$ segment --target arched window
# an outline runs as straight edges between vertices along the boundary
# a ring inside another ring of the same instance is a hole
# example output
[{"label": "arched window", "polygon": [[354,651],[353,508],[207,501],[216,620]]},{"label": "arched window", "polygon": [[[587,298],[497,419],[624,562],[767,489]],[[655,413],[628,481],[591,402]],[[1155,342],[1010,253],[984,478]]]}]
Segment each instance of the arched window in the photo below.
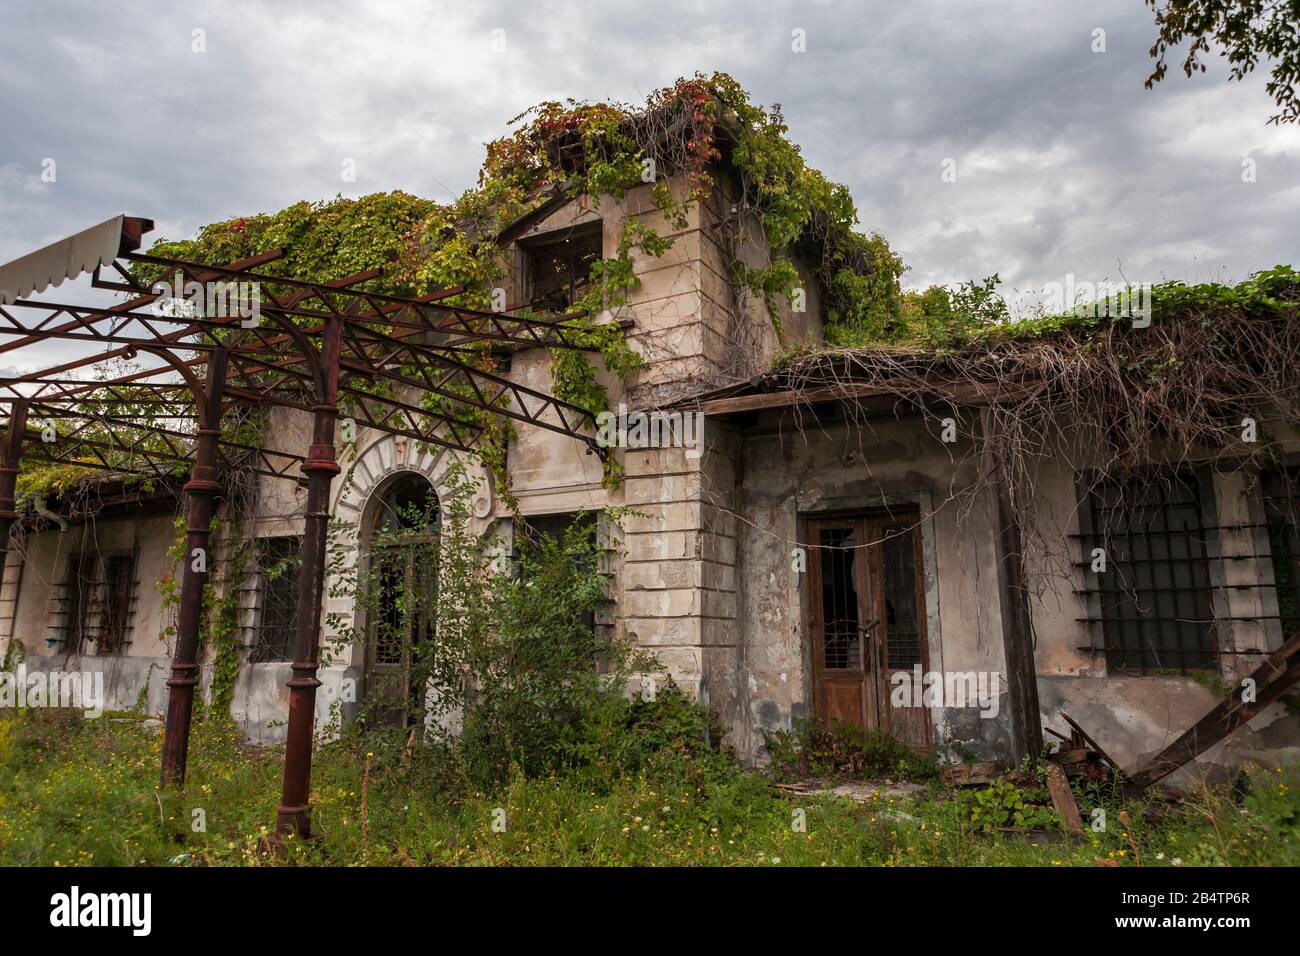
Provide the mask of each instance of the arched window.
[{"label": "arched window", "polygon": [[397,477],[380,491],[371,516],[366,597],[370,615],[367,655],[367,696],[377,711],[391,716],[392,721],[406,727],[411,714],[422,704],[416,668],[422,647],[431,643],[436,635],[437,558],[440,517],[436,492],[425,476],[412,472]]},{"label": "arched window", "polygon": [[428,479],[416,472],[408,472],[398,476],[387,485],[379,496],[373,517],[372,535],[415,534],[436,535],[440,516],[436,493]]}]

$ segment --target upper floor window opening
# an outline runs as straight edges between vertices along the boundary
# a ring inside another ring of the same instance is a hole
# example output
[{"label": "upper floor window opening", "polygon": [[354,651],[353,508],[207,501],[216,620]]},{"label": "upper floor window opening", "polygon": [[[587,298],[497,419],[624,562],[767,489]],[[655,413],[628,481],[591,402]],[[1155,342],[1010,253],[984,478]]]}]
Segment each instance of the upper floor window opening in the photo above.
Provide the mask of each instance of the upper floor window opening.
[{"label": "upper floor window opening", "polygon": [[525,256],[527,300],[531,308],[545,312],[563,312],[581,300],[590,288],[592,265],[602,258],[602,230],[600,221],[596,221],[557,231],[521,244]]}]

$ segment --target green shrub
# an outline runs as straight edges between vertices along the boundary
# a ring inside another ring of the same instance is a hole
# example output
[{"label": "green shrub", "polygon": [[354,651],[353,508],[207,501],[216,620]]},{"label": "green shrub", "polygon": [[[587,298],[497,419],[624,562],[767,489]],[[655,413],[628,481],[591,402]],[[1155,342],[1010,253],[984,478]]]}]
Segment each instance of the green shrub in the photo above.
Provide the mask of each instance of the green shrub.
[{"label": "green shrub", "polygon": [[955,804],[959,812],[972,827],[989,832],[1003,828],[1026,829],[1057,829],[1059,822],[1046,789],[1041,787],[1021,787],[1001,776],[987,787],[957,790]]},{"label": "green shrub", "polygon": [[639,774],[652,781],[703,784],[736,777],[741,771],[739,760],[721,747],[722,730],[699,705],[671,681],[650,700],[620,696],[607,698],[604,706],[590,709],[571,750],[573,766],[604,793],[616,788],[620,779]]},{"label": "green shrub", "polygon": [[778,731],[765,734],[765,746],[771,758],[769,771],[779,779],[818,777],[879,778],[890,777],[912,780],[928,780],[937,776],[938,766],[934,756],[920,754],[881,730],[868,730],[840,721],[828,727],[814,720],[798,720],[790,731]]}]

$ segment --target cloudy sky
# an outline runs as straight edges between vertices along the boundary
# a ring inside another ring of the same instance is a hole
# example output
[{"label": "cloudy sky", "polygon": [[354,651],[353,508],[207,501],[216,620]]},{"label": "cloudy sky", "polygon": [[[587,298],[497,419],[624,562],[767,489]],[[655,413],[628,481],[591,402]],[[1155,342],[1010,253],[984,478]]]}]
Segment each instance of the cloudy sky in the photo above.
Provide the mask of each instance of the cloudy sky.
[{"label": "cloudy sky", "polygon": [[[84,2],[9,0],[0,9],[0,262],[122,212],[156,219],[155,237],[189,237],[205,222],[282,207],[294,201],[399,189],[446,201],[474,183],[484,142],[505,133],[509,119],[541,99],[634,99],[695,71],[728,70],[763,104],[780,103],[808,161],[853,190],[864,228],[882,231],[911,267],[906,284],[918,287],[999,273],[1012,290],[1063,281],[1066,272],[1089,280],[1236,279],[1280,262],[1300,263],[1300,129],[1266,125],[1273,108],[1261,76],[1230,85],[1221,67],[1189,81],[1176,69],[1154,92],[1143,89],[1155,27],[1143,0],[1048,0],[764,3],[696,0],[584,4],[546,0],[487,2]],[[55,160],[56,181],[41,181],[47,159]],[[356,182],[342,181],[346,160],[355,161]],[[944,161],[952,159],[957,181],[943,182]],[[1255,182],[1242,182],[1245,160],[1253,160]],[[795,30],[804,32],[806,51],[791,49]]]}]

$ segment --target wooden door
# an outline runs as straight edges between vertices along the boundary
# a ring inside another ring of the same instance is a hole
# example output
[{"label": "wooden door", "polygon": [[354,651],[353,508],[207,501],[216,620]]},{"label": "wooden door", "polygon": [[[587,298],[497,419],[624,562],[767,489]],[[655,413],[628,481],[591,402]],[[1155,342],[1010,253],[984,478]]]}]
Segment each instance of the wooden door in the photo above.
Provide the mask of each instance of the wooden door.
[{"label": "wooden door", "polygon": [[810,540],[809,585],[809,631],[811,640],[816,712],[818,719],[829,725],[840,721],[867,728],[875,728],[877,707],[873,687],[867,678],[871,672],[866,636],[871,629],[867,551],[863,547],[865,540],[865,521],[858,516],[841,519],[821,519],[809,522]]},{"label": "wooden door", "polygon": [[374,701],[377,717],[404,727],[408,726],[411,713],[421,706],[421,688],[417,673],[418,654],[433,640],[435,625],[436,565],[428,560],[426,539],[414,537],[398,545],[376,548],[372,553],[373,585],[377,590],[375,604],[376,617],[371,628],[367,660],[367,695]]},{"label": "wooden door", "polygon": [[[932,738],[932,714],[920,701],[925,684],[916,688],[916,676],[928,673],[928,646],[926,637],[923,569],[919,512],[913,511],[868,521],[868,532],[873,542],[873,594],[876,598],[877,642],[876,658],[883,690],[880,726],[901,742],[923,751],[930,750]],[[894,677],[901,672],[907,675],[906,686],[915,687],[915,702],[896,700]]]},{"label": "wooden door", "polygon": [[891,702],[892,676],[901,671],[911,683],[928,668],[921,569],[918,513],[894,511],[890,515],[864,514],[809,520],[808,617],[816,715],[825,724],[844,722],[869,730],[880,729],[919,749],[929,749],[931,740],[929,708],[913,705],[910,697],[899,706]]}]

